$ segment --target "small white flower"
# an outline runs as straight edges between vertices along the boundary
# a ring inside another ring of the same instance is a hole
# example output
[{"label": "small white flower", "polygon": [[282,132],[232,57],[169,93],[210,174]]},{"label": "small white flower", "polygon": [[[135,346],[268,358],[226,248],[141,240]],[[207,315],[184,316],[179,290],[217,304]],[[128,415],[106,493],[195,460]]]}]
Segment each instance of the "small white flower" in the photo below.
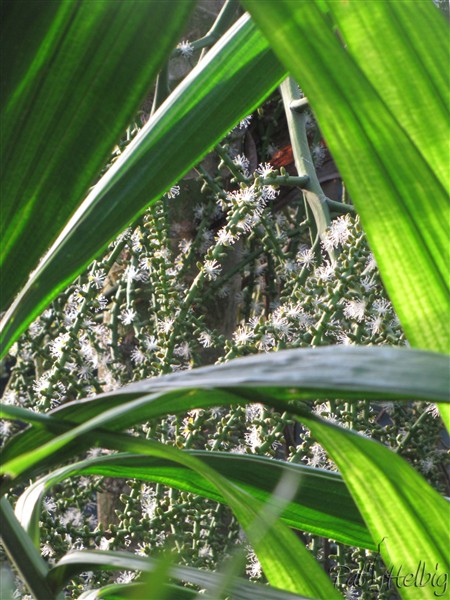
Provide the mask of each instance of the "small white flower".
[{"label": "small white flower", "polygon": [[284,276],[288,276],[298,272],[299,271],[299,267],[297,263],[292,260],[289,259],[285,261],[283,268],[283,272]]},{"label": "small white flower", "polygon": [[257,403],[253,404],[250,404],[245,407],[246,421],[252,422],[253,421],[262,418],[264,407],[262,404],[258,404]]},{"label": "small white flower", "polygon": [[140,279],[140,273],[138,269],[133,265],[129,264],[131,265],[128,265],[125,272],[125,276],[127,280],[127,282],[135,281]]},{"label": "small white flower", "polygon": [[214,240],[214,236],[212,232],[208,230],[204,230],[201,235],[201,242],[200,247],[199,249],[202,253],[207,251],[213,244]]},{"label": "small white flower", "polygon": [[382,328],[383,323],[383,319],[381,315],[377,315],[372,317],[368,320],[368,326],[372,335],[374,335],[380,332]]},{"label": "small white flower", "polygon": [[124,325],[129,325],[133,323],[135,321],[137,314],[135,310],[129,307],[123,310],[122,310],[120,315],[120,319]]},{"label": "small white flower", "polygon": [[187,254],[190,250],[192,246],[192,240],[188,239],[181,239],[178,245],[179,249],[182,254]]},{"label": "small white flower", "polygon": [[65,334],[60,334],[57,338],[50,343],[50,352],[53,358],[58,359],[62,356],[67,346],[68,342],[70,338],[70,333],[63,333]]},{"label": "small white flower", "polygon": [[325,149],[321,144],[317,144],[312,147],[312,151],[311,152],[314,164],[316,168],[318,168],[322,165],[326,154]]},{"label": "small white flower", "polygon": [[377,264],[374,256],[371,252],[367,261],[365,268],[363,272],[364,274],[367,272],[371,272],[377,269]]},{"label": "small white flower", "polygon": [[143,246],[142,241],[143,235],[140,229],[139,228],[135,230],[131,237],[133,251],[137,253],[141,252],[143,250]]},{"label": "small white flower", "polygon": [[166,536],[165,532],[161,531],[162,532],[157,533],[154,540],[154,545],[157,547],[161,547],[165,545],[166,537]]},{"label": "small white flower", "polygon": [[136,572],[130,571],[124,571],[116,578],[115,582],[119,584],[127,584],[134,580],[136,578],[137,574]]},{"label": "small white flower", "polygon": [[354,343],[350,337],[349,338],[348,334],[343,331],[338,331],[333,335],[336,339],[338,344],[343,345],[354,345]]},{"label": "small white flower", "polygon": [[360,597],[359,594],[358,590],[354,587],[351,586],[346,589],[344,593],[344,598],[347,600],[356,600]]},{"label": "small white flower", "polygon": [[259,339],[257,342],[257,347],[263,351],[268,352],[272,349],[275,344],[275,340],[272,334],[263,334]]},{"label": "small white flower", "polygon": [[326,456],[325,452],[319,444],[315,443],[311,447],[310,452],[311,450],[311,457],[307,459],[309,465],[316,468],[321,466],[325,466],[326,462]]},{"label": "small white flower", "polygon": [[313,250],[306,246],[301,247],[296,256],[296,259],[299,264],[304,267],[309,268],[314,265],[315,260],[315,256]]},{"label": "small white flower", "polygon": [[275,170],[273,166],[269,163],[260,163],[255,171],[255,173],[259,175],[264,178],[269,177],[274,171]]},{"label": "small white flower", "polygon": [[44,543],[41,547],[41,553],[43,557],[50,557],[54,556],[55,553],[53,549],[48,543]]},{"label": "small white flower", "polygon": [[11,434],[12,428],[12,422],[7,420],[0,420],[0,434],[3,438],[7,438]]},{"label": "small white flower", "polygon": [[204,545],[204,546],[200,548],[198,552],[198,556],[201,558],[208,557],[213,557],[213,552],[210,546],[208,545]]},{"label": "small white flower", "polygon": [[105,538],[107,537],[102,537],[100,540],[100,541],[98,546],[99,550],[106,551],[104,550],[109,550],[110,545],[112,540]]},{"label": "small white flower", "polygon": [[139,556],[143,556],[143,557],[147,556],[146,548],[147,548],[146,544],[141,542],[141,543],[138,544],[136,549],[135,550],[135,554]]},{"label": "small white flower", "polygon": [[97,298],[98,307],[96,308],[96,312],[106,310],[107,307],[109,302],[108,303],[108,299],[102,294],[100,294]]},{"label": "small white flower", "polygon": [[8,390],[4,395],[2,401],[5,405],[13,405],[20,404],[24,401],[22,399],[18,398],[17,393],[15,390]]},{"label": "small white flower", "polygon": [[88,364],[82,364],[78,369],[78,375],[80,379],[84,381],[88,381],[92,376],[92,367]]},{"label": "small white flower", "polygon": [[325,264],[319,267],[315,270],[315,274],[320,281],[326,282],[331,280],[334,275],[334,269],[332,265],[328,263],[325,263]]},{"label": "small white flower", "polygon": [[87,455],[88,458],[95,458],[100,456],[103,454],[103,450],[100,448],[96,447],[88,450],[86,455]]},{"label": "small white flower", "polygon": [[173,318],[168,318],[168,317],[162,320],[158,320],[158,330],[166,335],[171,333],[175,319]]},{"label": "small white flower", "polygon": [[44,328],[42,324],[39,320],[37,320],[32,323],[29,327],[28,332],[31,338],[34,339],[40,335]]},{"label": "small white flower", "polygon": [[264,201],[270,200],[274,200],[279,194],[280,193],[279,189],[278,189],[271,185],[266,185],[262,187],[261,194],[261,199]]},{"label": "small white flower", "polygon": [[205,275],[209,280],[213,280],[217,279],[217,278],[220,273],[222,268],[220,264],[219,264],[217,260],[213,259],[214,260],[206,260],[203,266],[203,270],[205,274]]},{"label": "small white flower", "polygon": [[354,319],[359,322],[360,322],[364,319],[367,303],[364,299],[357,299],[348,301],[347,302],[344,308],[344,315],[350,319]]},{"label": "small white flower", "polygon": [[212,346],[213,344],[213,339],[211,333],[205,331],[199,334],[199,342],[204,348],[208,348]]},{"label": "small white flower", "polygon": [[148,517],[150,521],[154,518],[156,509],[158,505],[156,498],[156,492],[150,487],[144,484],[141,491],[141,504],[142,510],[144,515]]},{"label": "small white flower", "polygon": [[194,216],[197,221],[201,221],[202,219],[205,215],[206,206],[202,204],[197,204],[194,208],[193,210]]},{"label": "small white flower", "polygon": [[131,227],[128,227],[117,237],[114,243],[114,245],[116,245],[121,242],[130,238],[132,234],[132,230]]},{"label": "small white flower", "polygon": [[102,289],[104,285],[105,281],[107,275],[104,269],[99,269],[97,270],[96,270],[91,274],[89,278],[93,283],[97,289]]},{"label": "small white flower", "polygon": [[224,410],[223,408],[219,406],[220,407],[213,407],[210,409],[211,415],[211,416],[214,420],[218,420],[219,419],[223,416]]},{"label": "small white flower", "polygon": [[84,541],[80,538],[76,538],[76,539],[73,544],[72,549],[75,550],[82,550],[85,548],[83,542]]},{"label": "small white flower", "polygon": [[47,371],[37,380],[33,381],[33,389],[39,397],[45,394],[51,386],[51,382],[49,380],[52,374],[52,371]]},{"label": "small white flower", "polygon": [[11,357],[16,357],[18,352],[18,347],[17,343],[14,343],[9,350],[8,353]]},{"label": "small white flower", "polygon": [[254,339],[254,333],[245,326],[239,326],[232,336],[236,344],[240,345],[244,345],[250,342]]},{"label": "small white flower", "polygon": [[230,293],[230,289],[228,285],[224,284],[226,285],[221,286],[217,291],[217,294],[218,298],[223,299],[228,297]]},{"label": "small white flower", "polygon": [[256,426],[252,426],[248,432],[244,434],[244,438],[247,445],[253,453],[254,451],[263,444],[259,433]]},{"label": "small white flower", "polygon": [[155,336],[151,336],[147,335],[144,337],[143,344],[145,347],[146,351],[152,352],[158,349],[159,347],[157,340]]},{"label": "small white flower", "polygon": [[245,175],[248,175],[249,161],[245,155],[241,154],[240,154],[235,157],[233,161],[235,165],[242,169]]},{"label": "small white flower", "polygon": [[145,256],[140,259],[139,264],[140,269],[141,269],[149,274],[152,270],[152,257],[148,256]]},{"label": "small white flower", "polygon": [[248,555],[248,563],[246,568],[246,572],[251,578],[256,579],[261,577],[262,573],[262,568],[261,564],[253,551],[250,548]]},{"label": "small white flower", "polygon": [[184,58],[188,58],[192,56],[194,51],[194,47],[193,46],[189,41],[185,40],[184,40],[178,44],[177,47],[180,53]]},{"label": "small white flower", "polygon": [[[230,449],[230,453],[235,454],[243,455],[247,454],[246,449],[246,448],[243,444],[239,444],[239,445]],[[214,440],[209,440],[210,445],[214,444]]]},{"label": "small white flower", "polygon": [[271,325],[280,336],[285,337],[289,337],[292,333],[292,327],[285,317],[278,314],[273,314],[271,320]]},{"label": "small white flower", "polygon": [[95,368],[98,366],[99,358],[97,351],[93,346],[88,338],[85,334],[80,340],[80,352],[84,359],[88,362]]},{"label": "small white flower", "polygon": [[249,115],[240,121],[239,126],[240,129],[247,129],[252,119],[252,115]]},{"label": "small white flower", "polygon": [[172,199],[176,197],[180,194],[180,186],[176,185],[174,187],[173,185],[167,193],[166,191],[166,196],[168,199]]},{"label": "small white flower", "polygon": [[388,312],[392,310],[392,303],[387,300],[383,298],[374,301],[373,306],[374,311],[379,315],[384,315]]},{"label": "small white flower", "polygon": [[158,258],[166,262],[168,262],[170,258],[170,250],[167,248],[161,247],[160,249],[155,251],[153,255],[156,258]]},{"label": "small white flower", "polygon": [[337,246],[345,244],[351,234],[351,230],[352,224],[348,215],[344,215],[332,221],[325,235],[323,242],[323,244],[327,249],[332,248],[336,248]]},{"label": "small white flower", "polygon": [[224,228],[220,229],[218,232],[216,239],[217,244],[220,245],[227,246],[231,246],[237,238],[231,231],[224,227]]},{"label": "small white flower", "polygon": [[136,347],[134,348],[133,348],[130,354],[132,360],[137,364],[141,364],[145,361],[146,357],[145,355],[140,348]]},{"label": "small white flower", "polygon": [[78,508],[74,507],[75,508],[70,508],[62,515],[60,520],[63,525],[67,525],[70,524],[74,527],[79,527],[83,522],[83,516],[81,512]]},{"label": "small white flower", "polygon": [[432,403],[427,407],[426,411],[431,414],[433,418],[438,418],[439,416],[439,411],[437,405]]},{"label": "small white flower", "polygon": [[53,498],[47,496],[47,497],[44,498],[43,503],[43,508],[48,512],[53,512],[57,509],[57,505]]},{"label": "small white flower", "polygon": [[426,473],[430,473],[433,470],[434,466],[434,462],[432,458],[430,457],[426,457],[420,461],[420,465],[422,472]]},{"label": "small white flower", "polygon": [[190,356],[190,348],[188,343],[186,342],[185,342],[175,347],[174,352],[175,355],[185,359],[188,359]]}]

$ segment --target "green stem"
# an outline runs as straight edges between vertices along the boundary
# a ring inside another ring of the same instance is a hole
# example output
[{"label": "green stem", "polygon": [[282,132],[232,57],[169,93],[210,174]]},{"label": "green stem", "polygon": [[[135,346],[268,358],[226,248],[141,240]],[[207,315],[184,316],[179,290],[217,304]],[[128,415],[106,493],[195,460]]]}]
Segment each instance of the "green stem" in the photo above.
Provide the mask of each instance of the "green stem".
[{"label": "green stem", "polygon": [[213,36],[216,40],[220,38],[225,31],[229,29],[232,24],[234,20],[234,16],[239,5],[238,0],[227,0],[221,10],[216,20],[211,28],[207,34],[207,36]]},{"label": "green stem", "polygon": [[334,211],[338,213],[345,214],[349,213],[352,214],[356,214],[356,212],[355,208],[351,205],[345,203],[332,200],[328,198],[326,198],[326,202],[328,206],[329,209]]},{"label": "green stem", "polygon": [[[326,197],[320,185],[314,166],[307,139],[306,130],[306,117],[304,113],[294,112],[291,108],[291,104],[296,101],[301,99],[299,90],[295,81],[290,76],[280,86],[281,93],[285,109],[288,126],[294,157],[296,168],[299,176],[309,176],[309,181],[304,188],[304,192],[305,198],[313,214],[317,227],[317,233],[322,240],[326,230],[330,223],[331,219]],[[335,258],[334,253],[330,252],[330,258],[334,261]]]},{"label": "green stem", "polygon": [[[234,15],[239,5],[237,0],[227,0],[210,30],[201,38],[191,43],[194,51],[210,47],[212,45],[219,40],[232,24],[234,20]],[[180,51],[176,48],[171,55],[176,56],[180,56]]]},{"label": "green stem", "polygon": [[250,186],[254,179],[245,177],[229,155],[225,147],[217,143],[215,150],[223,162],[227,167],[235,179],[239,182]]},{"label": "green stem", "polygon": [[293,111],[299,113],[299,114],[304,112],[305,110],[309,108],[309,102],[307,98],[305,97],[301,97],[291,102],[289,108]]},{"label": "green stem", "polygon": [[309,182],[309,175],[297,176],[281,175],[279,176],[267,177],[259,180],[262,185],[276,185],[280,186],[301,187],[306,187]]},{"label": "green stem", "polygon": [[406,445],[413,436],[422,422],[425,420],[428,414],[426,409],[417,419],[403,438],[395,450],[396,453],[400,453],[401,451]]},{"label": "green stem", "polygon": [[168,63],[162,69],[158,75],[156,83],[156,88],[151,111],[151,117],[161,105],[168,96],[170,92],[169,87],[169,78]]}]

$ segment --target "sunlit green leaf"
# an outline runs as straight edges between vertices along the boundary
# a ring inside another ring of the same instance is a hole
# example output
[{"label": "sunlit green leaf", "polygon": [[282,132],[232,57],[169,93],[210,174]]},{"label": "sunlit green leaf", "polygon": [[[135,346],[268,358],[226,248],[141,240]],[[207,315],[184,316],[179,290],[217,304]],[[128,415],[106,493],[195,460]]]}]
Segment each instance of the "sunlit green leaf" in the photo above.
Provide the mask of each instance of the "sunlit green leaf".
[{"label": "sunlit green leaf", "polygon": [[[49,576],[49,580],[53,586],[60,587],[66,581],[75,575],[86,570],[137,570],[145,572],[153,572],[158,561],[149,557],[141,557],[123,552],[101,551],[75,551],[65,556],[53,567]],[[301,600],[302,597],[283,591],[235,578],[232,582],[233,600],[252,600],[256,598],[263,600]],[[220,574],[185,566],[173,566],[170,571],[175,578],[198,585],[205,590],[214,586],[220,576]],[[86,600],[91,600],[95,598],[112,597],[108,595],[94,595],[90,593],[82,596]]]},{"label": "sunlit green leaf", "polygon": [[[418,400],[448,402],[449,377],[448,358],[443,355],[402,348],[329,346],[321,348],[291,350],[237,359],[223,365],[207,367],[138,382],[96,398],[67,404],[49,413],[67,422],[82,423],[115,407],[119,409],[118,418],[108,426],[121,429],[137,422],[202,407],[245,401],[246,396],[239,396],[243,390],[267,393],[280,399],[348,398],[382,400]],[[25,465],[35,464],[46,454],[45,445],[53,436],[44,429],[35,429],[17,436],[5,445],[2,456],[5,471],[12,466],[6,463],[17,458]],[[127,410],[122,412],[120,405],[126,402]]]},{"label": "sunlit green leaf", "polygon": [[134,114],[167,55],[175,45],[193,5],[193,0],[105,2],[40,1],[2,2],[1,13],[2,32],[0,50],[2,59],[1,116],[2,147],[1,204],[2,236],[0,268],[1,310],[5,309],[27,280],[28,276],[83,199]]},{"label": "sunlit green leaf", "polygon": [[51,598],[60,599],[60,596],[54,596],[47,580],[48,572],[48,566],[40,555],[39,551],[34,547],[31,539],[26,533],[16,518],[13,510],[7,498],[3,496],[0,500],[0,521],[2,525],[2,540],[6,553],[9,558],[16,566],[24,580],[29,582],[30,589],[36,598]]},{"label": "sunlit green leaf", "polygon": [[[444,592],[443,581],[450,569],[448,546],[448,525],[450,521],[450,503],[445,500],[407,463],[397,454],[388,451],[385,447],[362,436],[314,418],[301,417],[301,422],[307,425],[318,442],[325,448],[337,465],[370,530],[383,558],[388,571],[392,568],[392,583],[397,586],[403,598],[434,597]],[[430,577],[422,579],[423,586],[413,577],[421,567],[431,573]],[[408,585],[414,580],[417,585]],[[402,579],[406,575],[410,578]]]}]

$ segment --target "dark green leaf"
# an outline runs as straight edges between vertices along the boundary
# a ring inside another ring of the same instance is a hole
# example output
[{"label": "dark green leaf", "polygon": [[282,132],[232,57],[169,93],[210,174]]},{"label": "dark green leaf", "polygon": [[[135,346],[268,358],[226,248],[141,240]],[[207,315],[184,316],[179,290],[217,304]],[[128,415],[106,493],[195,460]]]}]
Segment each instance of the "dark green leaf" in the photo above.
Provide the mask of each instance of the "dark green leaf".
[{"label": "dark green leaf", "polygon": [[[260,501],[267,502],[286,470],[295,475],[298,487],[296,493],[283,511],[282,518],[290,527],[310,532],[355,546],[376,549],[360,515],[345,487],[339,474],[296,464],[255,456],[241,456],[234,454],[198,451],[187,452],[200,459],[231,482],[236,484]],[[65,467],[45,476],[27,488],[17,502],[16,513],[21,523],[35,542],[39,544],[39,524],[42,499],[51,487],[68,477],[84,475],[100,475],[106,477],[132,478],[157,482],[224,503],[224,499],[214,486],[199,474],[174,463],[151,457],[116,454],[90,459]]]},{"label": "dark green leaf", "polygon": [[1,204],[2,236],[0,267],[1,310],[5,309],[26,281],[31,270],[36,268],[41,257],[55,239],[86,194],[132,117],[182,31],[194,0],[104,2],[28,1],[2,1],[1,15],[2,99],[1,126],[2,136],[2,200]]},{"label": "dark green leaf", "polygon": [[[155,442],[118,434],[109,435],[110,443],[121,446],[121,450],[136,452],[173,461],[200,474],[219,491],[236,516],[261,563],[265,574],[270,584],[281,589],[314,597],[334,598],[339,596],[325,573],[294,533],[278,520],[279,515],[290,498],[284,495],[292,492],[295,483],[289,473],[284,473],[283,478],[268,503],[264,504],[253,497],[237,484],[233,484],[205,463],[194,456],[175,448]],[[84,425],[90,429],[90,422]]]}]

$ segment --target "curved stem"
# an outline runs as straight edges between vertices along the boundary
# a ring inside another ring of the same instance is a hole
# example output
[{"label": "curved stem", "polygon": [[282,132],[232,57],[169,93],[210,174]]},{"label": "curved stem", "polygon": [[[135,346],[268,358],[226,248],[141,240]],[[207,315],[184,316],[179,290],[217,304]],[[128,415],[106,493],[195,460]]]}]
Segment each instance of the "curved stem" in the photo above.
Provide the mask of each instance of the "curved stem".
[{"label": "curved stem", "polygon": [[[309,147],[306,134],[306,115],[302,112],[297,112],[292,109],[291,105],[301,99],[299,88],[295,81],[290,76],[281,84],[280,88],[286,115],[296,168],[299,176],[308,176],[309,180],[304,186],[303,191],[307,202],[313,214],[319,236],[322,240],[326,230],[330,223],[331,219],[326,197],[320,185],[314,166]],[[331,260],[334,261],[335,257],[331,250],[330,255]]]}]

